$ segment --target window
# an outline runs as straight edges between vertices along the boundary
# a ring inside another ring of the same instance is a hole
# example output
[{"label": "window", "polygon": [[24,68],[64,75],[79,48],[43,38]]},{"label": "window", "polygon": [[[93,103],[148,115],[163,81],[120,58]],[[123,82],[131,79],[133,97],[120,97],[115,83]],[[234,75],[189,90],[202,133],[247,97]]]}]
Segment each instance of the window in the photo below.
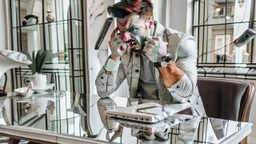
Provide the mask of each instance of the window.
[{"label": "window", "polygon": [[224,11],[224,7],[220,7],[216,8],[217,12],[216,10],[214,16],[224,16],[225,15]]},{"label": "window", "polygon": [[227,15],[234,15],[233,9],[234,7],[232,5],[231,7],[227,7]]},{"label": "window", "polygon": [[[48,75],[49,82],[54,82],[56,90],[63,90],[75,92],[75,89],[85,94],[85,58],[84,53],[85,53],[83,33],[84,19],[82,14],[83,10],[83,0],[74,0],[70,1],[60,0],[38,0],[34,1],[30,0],[10,0],[9,3],[11,8],[10,13],[12,19],[11,23],[12,41],[12,49],[18,51],[25,51],[31,54],[35,50],[43,49],[53,51],[54,53],[58,52],[58,56],[44,65],[43,70],[44,74]],[[32,73],[28,67],[24,66],[19,69],[15,69],[13,73],[14,81],[14,88],[22,87],[28,84],[26,80],[29,78]],[[38,23],[27,24],[23,24],[24,17],[28,15],[34,15],[38,17]],[[50,10],[55,18],[55,22],[48,22],[46,17]]]},{"label": "window", "polygon": [[[215,45],[214,43],[215,47],[214,48],[217,54],[222,54],[222,56],[225,52],[225,50],[221,47],[225,47],[223,46],[227,45],[226,49],[226,53],[229,53],[229,46],[228,44],[230,40],[230,35],[225,35],[227,36],[223,35],[216,35],[215,38]],[[226,40],[225,38],[226,36]]]},{"label": "window", "polygon": [[227,6],[227,8],[225,8],[225,6],[215,8],[214,15],[214,17],[223,16],[227,15],[228,16],[234,16],[234,6],[230,5],[232,6]]},{"label": "window", "polygon": [[256,79],[256,69],[254,68],[256,64],[256,40],[254,39],[247,44],[240,47],[234,46],[234,40],[243,34],[248,28],[255,29],[256,18],[252,19],[255,17],[256,13],[255,7],[256,3],[254,0],[246,0],[244,5],[240,6],[238,2],[234,0],[194,0],[194,13],[193,34],[196,38],[198,43],[198,71],[199,75],[207,76],[230,77],[234,77]]}]

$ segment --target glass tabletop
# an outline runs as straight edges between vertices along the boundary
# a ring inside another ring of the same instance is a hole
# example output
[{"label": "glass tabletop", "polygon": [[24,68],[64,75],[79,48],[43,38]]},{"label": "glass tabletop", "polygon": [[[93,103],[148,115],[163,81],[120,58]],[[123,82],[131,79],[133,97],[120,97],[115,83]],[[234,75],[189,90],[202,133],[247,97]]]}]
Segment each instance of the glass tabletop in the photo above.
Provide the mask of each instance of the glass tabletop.
[{"label": "glass tabletop", "polygon": [[[37,94],[29,97],[17,96],[17,93],[9,93],[7,97],[0,98],[1,106],[0,123],[3,125],[10,125],[35,128],[37,129],[41,129],[69,136],[75,136],[79,139],[86,139],[103,143],[108,143],[109,139],[115,137],[116,132],[109,133],[99,121],[100,117],[97,111],[91,112],[90,116],[92,128],[91,128],[94,134],[90,134],[86,125],[87,117],[88,116],[84,110],[84,106],[76,103],[77,100],[73,100],[73,94],[66,91],[54,91],[43,94]],[[175,114],[162,121],[153,124],[149,124],[137,122],[114,118],[108,118],[108,120],[120,125],[123,129],[123,133],[119,136],[113,139],[113,143],[166,143],[170,144],[185,143],[225,143],[230,140],[234,141],[239,140],[237,135],[240,132],[248,135],[251,131],[252,124],[250,123],[204,117],[193,116],[181,114]],[[96,107],[95,105],[90,105],[91,108]],[[83,102],[83,98],[78,100]]]}]

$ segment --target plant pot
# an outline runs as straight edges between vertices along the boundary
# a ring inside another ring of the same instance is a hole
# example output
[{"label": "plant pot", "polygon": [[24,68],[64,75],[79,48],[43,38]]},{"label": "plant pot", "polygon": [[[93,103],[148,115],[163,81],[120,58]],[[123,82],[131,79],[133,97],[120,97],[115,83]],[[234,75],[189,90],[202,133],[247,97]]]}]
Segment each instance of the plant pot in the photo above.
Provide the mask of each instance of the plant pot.
[{"label": "plant pot", "polygon": [[46,75],[42,74],[35,73],[32,77],[31,85],[32,89],[38,90],[42,90],[45,89],[47,80],[46,77]]}]

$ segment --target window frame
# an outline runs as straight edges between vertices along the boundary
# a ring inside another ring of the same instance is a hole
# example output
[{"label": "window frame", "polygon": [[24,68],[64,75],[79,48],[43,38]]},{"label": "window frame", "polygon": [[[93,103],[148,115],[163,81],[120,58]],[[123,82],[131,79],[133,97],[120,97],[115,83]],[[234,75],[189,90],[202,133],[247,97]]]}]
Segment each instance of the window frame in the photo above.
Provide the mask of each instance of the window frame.
[{"label": "window frame", "polygon": [[[225,30],[224,34],[227,35],[228,33],[228,26],[234,24],[232,25],[238,24],[238,22],[228,22],[225,19],[225,23],[204,24],[206,23],[204,21],[206,17],[207,22],[208,18],[205,12],[205,6],[202,7],[201,4],[203,2],[209,2],[206,0],[193,0],[193,16],[192,33],[195,37],[197,39],[198,47],[198,58],[197,60],[198,74],[200,76],[223,77],[236,78],[248,79],[252,79],[256,80],[256,73],[251,75],[250,71],[254,70],[256,71],[256,58],[252,58],[256,56],[256,38],[247,44],[247,49],[251,56],[245,64],[244,60],[242,63],[237,63],[233,62],[229,63],[225,61],[223,63],[211,62],[207,62],[208,57],[211,57],[211,55],[203,57],[204,53],[205,55],[203,48],[204,44],[201,43],[207,43],[208,39],[208,35],[206,35],[202,37],[202,31],[210,27],[221,25],[225,27],[224,31]],[[249,21],[243,21],[239,23],[243,24],[248,24],[248,28],[250,28],[256,30],[254,26],[255,25],[256,27],[256,16],[255,18],[256,10],[256,2],[253,0],[251,2],[251,8],[249,17]],[[225,0],[224,7],[225,5],[224,12],[224,19],[227,15],[227,9],[230,5],[227,0]],[[229,16],[234,17],[235,17],[235,8],[236,7],[232,6],[231,13],[234,14]],[[215,13],[211,13],[214,20],[214,18],[220,16],[215,16]],[[201,16],[200,13],[204,13],[204,17]],[[233,39],[233,36],[231,36],[231,39]]]}]

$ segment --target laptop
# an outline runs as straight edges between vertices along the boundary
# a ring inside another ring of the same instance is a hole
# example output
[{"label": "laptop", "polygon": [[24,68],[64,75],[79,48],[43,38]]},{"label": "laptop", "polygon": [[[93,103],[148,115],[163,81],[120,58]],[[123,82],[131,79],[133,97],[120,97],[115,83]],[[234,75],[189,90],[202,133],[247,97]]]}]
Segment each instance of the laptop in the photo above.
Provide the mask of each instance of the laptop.
[{"label": "laptop", "polygon": [[144,123],[133,121],[117,118],[109,118],[114,120],[113,121],[117,122],[121,125],[125,127],[126,127],[130,128],[135,129],[146,132],[152,132],[157,133],[155,132],[164,133],[167,131],[172,127],[180,123],[182,123],[186,121],[188,121],[194,117],[192,115],[180,114],[175,114],[167,118],[166,119],[156,123],[151,124],[147,123]]},{"label": "laptop", "polygon": [[109,117],[123,119],[140,122],[149,123],[155,123],[165,119],[177,113],[190,107],[192,105],[189,103],[181,103],[183,104],[177,103],[171,104],[163,106],[161,104],[154,102],[148,102],[150,103],[145,103],[138,105],[127,107],[118,107],[115,109],[106,111],[106,113]]}]

